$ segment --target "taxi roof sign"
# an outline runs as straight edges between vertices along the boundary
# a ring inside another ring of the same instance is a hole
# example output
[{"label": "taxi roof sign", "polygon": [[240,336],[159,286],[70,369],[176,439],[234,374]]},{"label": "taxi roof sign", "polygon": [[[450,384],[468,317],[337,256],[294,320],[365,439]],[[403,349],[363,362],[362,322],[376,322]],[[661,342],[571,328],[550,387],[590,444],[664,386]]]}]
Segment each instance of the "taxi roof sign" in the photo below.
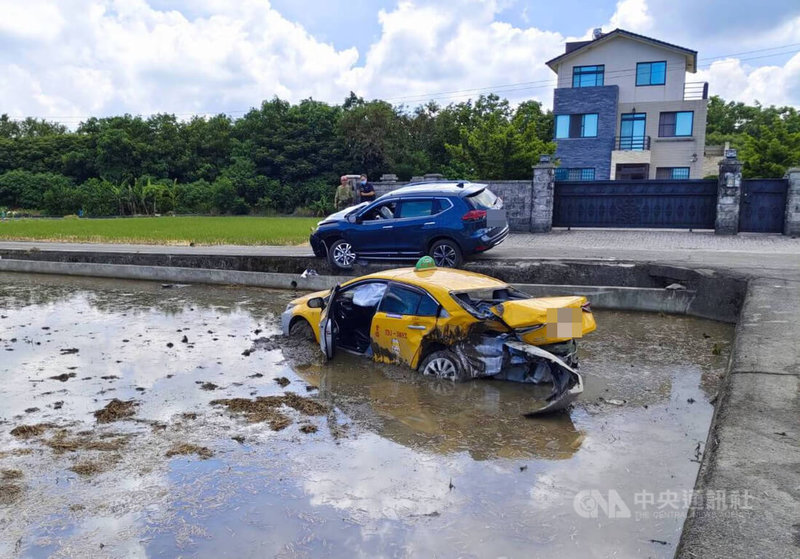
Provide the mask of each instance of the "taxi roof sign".
[{"label": "taxi roof sign", "polygon": [[415,270],[420,271],[418,270],[423,270],[437,268],[434,259],[430,256],[425,256],[421,257],[418,261],[415,266]]}]

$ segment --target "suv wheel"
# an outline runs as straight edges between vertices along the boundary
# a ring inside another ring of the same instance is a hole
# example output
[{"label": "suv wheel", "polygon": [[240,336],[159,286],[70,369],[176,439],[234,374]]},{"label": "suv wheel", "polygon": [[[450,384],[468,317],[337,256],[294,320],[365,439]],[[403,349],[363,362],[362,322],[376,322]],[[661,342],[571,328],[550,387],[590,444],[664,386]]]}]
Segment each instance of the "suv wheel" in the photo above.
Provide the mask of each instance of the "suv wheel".
[{"label": "suv wheel", "polygon": [[329,262],[334,269],[347,270],[351,270],[356,260],[356,255],[351,244],[343,239],[339,239],[332,244],[328,251],[328,258]]},{"label": "suv wheel", "polygon": [[423,374],[453,381],[458,382],[465,380],[465,374],[460,361],[452,351],[446,350],[440,350],[432,353],[425,358],[419,369]]},{"label": "suv wheel", "polygon": [[437,267],[441,267],[456,268],[462,264],[462,254],[458,245],[454,242],[448,239],[444,239],[435,242],[431,247],[429,254],[434,260]]}]

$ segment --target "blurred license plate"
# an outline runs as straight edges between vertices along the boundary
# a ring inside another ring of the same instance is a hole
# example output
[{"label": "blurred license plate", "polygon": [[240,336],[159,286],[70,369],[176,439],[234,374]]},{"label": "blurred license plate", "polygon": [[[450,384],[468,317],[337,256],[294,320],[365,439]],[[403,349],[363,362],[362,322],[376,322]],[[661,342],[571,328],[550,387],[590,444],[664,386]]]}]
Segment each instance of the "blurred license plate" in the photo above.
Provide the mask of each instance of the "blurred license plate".
[{"label": "blurred license plate", "polygon": [[498,210],[489,209],[487,212],[487,225],[489,228],[502,227],[506,226],[506,214],[505,210]]}]

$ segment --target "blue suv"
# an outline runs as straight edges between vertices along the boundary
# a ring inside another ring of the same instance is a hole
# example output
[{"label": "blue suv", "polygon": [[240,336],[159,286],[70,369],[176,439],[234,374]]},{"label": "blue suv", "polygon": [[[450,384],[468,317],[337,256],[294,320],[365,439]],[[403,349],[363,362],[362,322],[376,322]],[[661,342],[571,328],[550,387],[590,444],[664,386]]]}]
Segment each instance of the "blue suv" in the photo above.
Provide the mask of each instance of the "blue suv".
[{"label": "blue suv", "polygon": [[351,270],[356,260],[415,260],[426,254],[431,256],[439,267],[458,267],[466,256],[488,250],[505,240],[509,231],[502,200],[488,189],[487,185],[467,182],[427,182],[403,187],[384,195],[372,202],[365,202],[333,214],[321,221],[311,235],[310,242],[316,257],[327,257],[333,269]]}]

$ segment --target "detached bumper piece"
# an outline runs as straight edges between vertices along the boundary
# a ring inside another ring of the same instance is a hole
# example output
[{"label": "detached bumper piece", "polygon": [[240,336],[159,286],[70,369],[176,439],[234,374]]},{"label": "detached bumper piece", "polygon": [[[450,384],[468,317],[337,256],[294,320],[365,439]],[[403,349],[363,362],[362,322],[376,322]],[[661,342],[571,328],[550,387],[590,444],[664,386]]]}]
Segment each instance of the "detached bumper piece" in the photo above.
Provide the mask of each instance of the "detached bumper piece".
[{"label": "detached bumper piece", "polygon": [[557,356],[541,348],[513,339],[506,335],[498,336],[482,336],[480,342],[472,346],[462,346],[455,349],[461,356],[467,369],[474,378],[487,377],[503,380],[535,384],[552,383],[553,389],[542,405],[531,411],[526,415],[533,415],[558,411],[567,408],[583,391],[583,381],[581,375]]}]

